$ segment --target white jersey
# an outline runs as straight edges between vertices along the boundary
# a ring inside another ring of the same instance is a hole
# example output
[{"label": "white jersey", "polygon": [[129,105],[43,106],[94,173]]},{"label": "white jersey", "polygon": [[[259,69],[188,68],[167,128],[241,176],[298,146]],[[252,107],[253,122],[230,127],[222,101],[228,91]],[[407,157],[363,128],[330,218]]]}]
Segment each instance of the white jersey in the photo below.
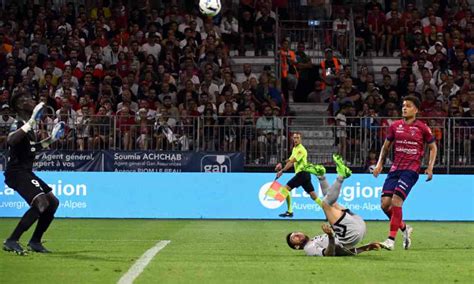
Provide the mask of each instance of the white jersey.
[{"label": "white jersey", "polygon": [[[352,254],[349,250],[357,245],[363,238],[366,232],[366,224],[362,218],[346,209],[340,219],[331,226],[335,234],[336,255],[348,255]],[[319,235],[308,241],[304,248],[306,255],[311,256],[323,256],[323,250],[328,247],[329,241],[328,237],[325,233],[324,235]]]},{"label": "white jersey", "polygon": [[[328,247],[329,241],[327,234],[322,234],[324,235],[320,235],[316,236],[308,241],[304,248],[306,255],[311,256],[324,256],[323,251]],[[341,247],[343,247],[342,246],[337,238],[337,236],[335,236],[335,245]]]}]

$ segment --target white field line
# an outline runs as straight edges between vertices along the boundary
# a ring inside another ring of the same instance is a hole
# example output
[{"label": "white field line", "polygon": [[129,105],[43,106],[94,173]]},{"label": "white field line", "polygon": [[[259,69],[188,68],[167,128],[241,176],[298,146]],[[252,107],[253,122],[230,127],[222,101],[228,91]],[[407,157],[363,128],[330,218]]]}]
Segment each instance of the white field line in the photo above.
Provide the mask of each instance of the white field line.
[{"label": "white field line", "polygon": [[117,283],[120,284],[129,284],[133,283],[136,278],[142,273],[145,268],[159,251],[163,249],[167,245],[172,241],[169,240],[163,240],[165,241],[160,241],[156,243],[153,247],[146,251],[119,280]]}]

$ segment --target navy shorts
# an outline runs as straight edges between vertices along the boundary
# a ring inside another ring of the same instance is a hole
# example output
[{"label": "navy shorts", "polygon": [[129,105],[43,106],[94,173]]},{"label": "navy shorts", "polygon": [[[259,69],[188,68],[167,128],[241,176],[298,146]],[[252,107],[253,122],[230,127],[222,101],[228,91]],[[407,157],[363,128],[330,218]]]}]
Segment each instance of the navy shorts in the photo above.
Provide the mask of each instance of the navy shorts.
[{"label": "navy shorts", "polygon": [[382,193],[382,197],[387,196],[393,196],[394,193],[403,199],[401,200],[405,200],[409,194],[412,188],[416,183],[419,177],[419,173],[409,170],[398,170],[388,173],[388,174],[383,186]]}]

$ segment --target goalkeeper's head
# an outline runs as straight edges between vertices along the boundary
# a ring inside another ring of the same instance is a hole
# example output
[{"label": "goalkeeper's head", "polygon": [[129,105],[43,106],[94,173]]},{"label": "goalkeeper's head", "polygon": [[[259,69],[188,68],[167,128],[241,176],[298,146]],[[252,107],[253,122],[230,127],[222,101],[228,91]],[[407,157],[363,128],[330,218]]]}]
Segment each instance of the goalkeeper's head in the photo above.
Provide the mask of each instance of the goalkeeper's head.
[{"label": "goalkeeper's head", "polygon": [[291,232],[293,233],[289,233],[286,237],[287,243],[288,244],[290,248],[297,250],[302,250],[306,244],[309,240],[309,237],[303,233],[301,232]]},{"label": "goalkeeper's head", "polygon": [[21,112],[25,112],[30,113],[32,112],[36,104],[36,103],[31,94],[29,91],[21,88],[20,88],[16,90],[15,90],[12,95],[10,99],[10,103],[9,104],[12,110],[17,113]]}]

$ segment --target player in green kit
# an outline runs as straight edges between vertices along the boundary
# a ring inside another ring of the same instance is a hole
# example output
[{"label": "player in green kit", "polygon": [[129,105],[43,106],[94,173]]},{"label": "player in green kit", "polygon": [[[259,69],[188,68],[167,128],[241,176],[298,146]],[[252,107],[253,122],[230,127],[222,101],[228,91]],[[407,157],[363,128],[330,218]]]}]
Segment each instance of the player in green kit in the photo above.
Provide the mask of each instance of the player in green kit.
[{"label": "player in green kit", "polygon": [[[301,133],[295,132],[292,137],[294,145],[293,147],[291,156],[284,162],[276,164],[275,170],[277,173],[276,177],[278,178],[286,171],[293,167],[295,170],[295,176],[286,184],[285,188],[289,191],[300,186],[307,192],[314,201],[319,200],[311,181],[311,174],[305,170],[309,164],[307,160],[307,151],[301,143]],[[287,196],[286,200],[288,208],[286,212],[279,215],[281,217],[293,217],[293,213],[291,199],[291,193]],[[312,165],[312,173],[318,176],[324,176],[326,171],[324,167],[320,165]]]}]

